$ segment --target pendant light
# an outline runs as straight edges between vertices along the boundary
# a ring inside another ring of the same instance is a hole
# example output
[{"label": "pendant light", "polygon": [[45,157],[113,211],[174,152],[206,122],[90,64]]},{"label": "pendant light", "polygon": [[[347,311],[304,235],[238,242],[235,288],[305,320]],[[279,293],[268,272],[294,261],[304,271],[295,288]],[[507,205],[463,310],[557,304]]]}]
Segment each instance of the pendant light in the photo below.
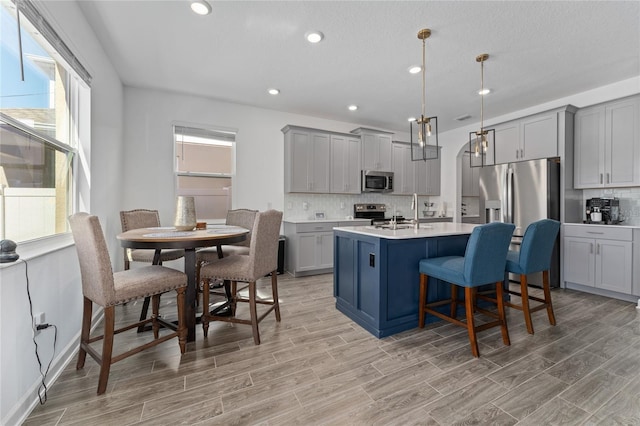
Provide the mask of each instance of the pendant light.
[{"label": "pendant light", "polygon": [[488,164],[487,159],[487,155],[493,155],[494,159],[490,163],[495,165],[495,149],[490,149],[490,143],[495,140],[495,129],[485,129],[483,120],[484,116],[484,97],[487,93],[484,88],[484,63],[489,57],[487,53],[476,56],[476,61],[480,63],[481,67],[481,88],[479,92],[481,99],[480,122],[480,131],[469,132],[470,167],[482,167]]},{"label": "pendant light", "polygon": [[412,161],[438,159],[438,140],[437,117],[429,117],[425,115],[426,82],[425,59],[426,39],[430,37],[431,33],[431,29],[421,29],[417,35],[418,39],[422,40],[422,106],[421,115],[416,120],[410,121],[411,151],[411,157]]}]

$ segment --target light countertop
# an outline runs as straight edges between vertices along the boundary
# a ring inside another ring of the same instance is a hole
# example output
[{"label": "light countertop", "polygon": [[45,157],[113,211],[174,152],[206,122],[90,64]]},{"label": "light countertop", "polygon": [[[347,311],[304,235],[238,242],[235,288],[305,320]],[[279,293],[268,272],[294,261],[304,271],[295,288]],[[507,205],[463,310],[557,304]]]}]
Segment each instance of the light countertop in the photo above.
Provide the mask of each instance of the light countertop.
[{"label": "light countertop", "polygon": [[339,223],[350,222],[358,223],[365,222],[370,222],[370,219],[356,219],[336,218],[330,219],[332,218],[324,219],[303,219],[297,218],[299,219],[283,219],[283,222],[294,223],[294,224],[301,223],[330,223],[341,222]]},{"label": "light countertop", "polygon": [[389,239],[402,239],[425,238],[458,235],[470,234],[478,224],[473,224],[444,222],[435,222],[437,223],[420,224],[419,229],[415,230],[413,227],[405,229],[396,229],[398,230],[374,228],[373,226],[363,226],[335,227],[334,230],[338,231],[349,232],[373,237]]},{"label": "light countertop", "polygon": [[561,225],[568,226],[585,226],[594,227],[615,228],[640,229],[640,226],[630,225],[620,224],[610,225],[601,224],[577,223],[564,223]]}]

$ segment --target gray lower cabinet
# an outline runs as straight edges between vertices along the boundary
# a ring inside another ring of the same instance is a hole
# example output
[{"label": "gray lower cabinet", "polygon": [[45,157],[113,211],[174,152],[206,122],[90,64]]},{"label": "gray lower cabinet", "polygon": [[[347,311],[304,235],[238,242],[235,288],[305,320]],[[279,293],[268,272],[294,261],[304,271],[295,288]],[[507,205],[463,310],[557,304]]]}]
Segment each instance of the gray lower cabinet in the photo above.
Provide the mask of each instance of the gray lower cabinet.
[{"label": "gray lower cabinet", "polygon": [[370,220],[353,220],[351,221],[336,221],[328,222],[324,221],[294,222],[284,221],[284,233],[287,239],[286,246],[285,269],[295,277],[333,272],[333,228],[340,226],[357,226],[370,224]]},{"label": "gray lower cabinet", "polygon": [[564,226],[563,250],[564,264],[563,270],[565,283],[570,289],[572,284],[628,295],[639,295],[638,277],[639,271],[634,271],[634,256],[638,258],[637,245],[634,251],[634,231],[638,231],[631,228],[621,228],[613,226],[579,225]]}]

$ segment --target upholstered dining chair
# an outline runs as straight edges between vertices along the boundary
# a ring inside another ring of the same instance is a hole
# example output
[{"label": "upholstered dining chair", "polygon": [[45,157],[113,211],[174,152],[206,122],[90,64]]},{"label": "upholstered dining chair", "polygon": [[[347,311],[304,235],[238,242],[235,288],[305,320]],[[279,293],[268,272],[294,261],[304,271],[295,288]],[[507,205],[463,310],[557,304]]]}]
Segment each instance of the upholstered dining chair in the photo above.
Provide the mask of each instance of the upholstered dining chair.
[{"label": "upholstered dining chair", "polygon": [[[510,301],[504,302],[508,306],[523,311],[526,327],[529,334],[534,334],[531,313],[546,308],[550,325],[556,324],[551,298],[549,280],[549,272],[553,248],[560,228],[560,222],[550,219],[544,219],[530,224],[526,230],[519,251],[511,250],[507,253],[506,271],[520,276],[520,291],[509,290],[510,293],[521,297],[521,304],[515,304]],[[528,289],[527,274],[542,272],[544,299],[530,295]],[[529,300],[543,303],[531,309]]]},{"label": "upholstered dining chair", "polygon": [[[474,357],[479,357],[479,352],[476,332],[500,325],[504,345],[510,344],[504,309],[503,292],[506,258],[514,228],[514,224],[498,223],[476,226],[468,240],[464,256],[447,256],[423,259],[419,263],[420,281],[419,304],[419,327],[424,328],[426,312],[457,325],[467,328],[472,353]],[[430,277],[451,283],[451,299],[428,303],[428,281]],[[496,299],[484,298],[497,304],[497,313],[475,306],[477,287],[494,283],[496,287]],[[459,301],[457,295],[457,286],[464,287],[465,293],[466,323],[455,318]],[[476,326],[474,318],[475,310],[496,320]],[[450,304],[450,315],[448,316],[434,308]]]},{"label": "upholstered dining chair", "polygon": [[[160,222],[158,210],[138,209],[126,211],[120,211],[120,215],[122,230],[124,232],[134,229],[145,228],[160,227]],[[124,253],[124,270],[130,270],[130,262],[135,261],[139,262],[152,263],[155,255],[155,250],[149,249],[135,249],[125,248]],[[175,260],[184,257],[184,250],[178,249],[166,249],[161,251],[159,262],[160,266],[163,261]]]},{"label": "upholstered dining chair", "polygon": [[[274,210],[256,213],[249,251],[246,255],[240,254],[213,260],[201,268],[201,279],[219,279],[231,281],[231,299],[226,302],[231,308],[231,316],[211,315],[208,310],[209,302],[209,292],[203,291],[203,311],[202,320],[204,336],[208,334],[209,322],[215,320],[252,325],[253,340],[256,345],[260,344],[260,339],[258,325],[271,311],[275,311],[276,322],[281,320],[278,297],[277,284],[277,266],[278,244],[282,219],[282,212]],[[256,281],[268,274],[271,274],[272,300],[257,299]],[[236,318],[236,302],[248,302],[250,319]],[[243,289],[248,289],[248,298],[240,296],[237,286],[237,282],[244,282],[249,284]],[[270,306],[258,316],[257,304]]]},{"label": "upholstered dining chair", "polygon": [[[242,227],[250,231],[245,240],[231,245],[224,245],[220,246],[223,257],[235,254],[241,254],[245,255],[249,254],[249,250],[251,239],[251,233],[258,210],[242,209],[234,209],[227,212],[225,224]],[[217,248],[205,248],[197,251],[196,256],[196,276],[199,280],[199,271],[204,264],[217,260],[220,256]]]},{"label": "upholstered dining chair", "polygon": [[[209,280],[202,281],[200,277],[200,271],[203,265],[207,264],[220,258],[236,254],[249,254],[249,250],[251,239],[251,233],[254,223],[256,215],[259,211],[248,209],[234,209],[227,212],[225,224],[244,228],[250,231],[245,240],[231,245],[224,245],[212,248],[205,248],[201,249],[196,252],[196,279],[198,291],[200,291],[200,284],[203,290],[210,285]],[[225,295],[229,300],[230,296],[230,289],[228,281],[225,285]],[[216,284],[215,288],[220,288],[223,284]]]},{"label": "upholstered dining chair", "polygon": [[[120,211],[120,215],[122,230],[124,232],[134,229],[160,227],[160,221],[158,210],[140,209],[133,209],[135,210]],[[136,249],[124,248],[124,269],[129,270],[131,261],[149,263],[153,263],[155,254],[155,250],[151,249]],[[184,250],[180,249],[166,249],[161,251],[157,264],[162,265],[163,261],[175,260],[184,257]],[[140,316],[140,321],[144,320],[147,316],[150,301],[150,297],[146,297],[143,303]],[[138,331],[143,331],[141,327]]]},{"label": "upholstered dining chair", "polygon": [[[79,353],[76,368],[83,369],[87,353],[97,361],[100,366],[97,394],[103,394],[106,389],[111,365],[141,351],[178,336],[180,352],[184,354],[186,347],[186,327],[184,311],[184,300],[188,277],[183,272],[157,265],[150,265],[130,270],[113,273],[112,267],[104,235],[97,217],[86,213],[75,213],[69,220],[79,259],[84,304]],[[151,318],[115,329],[115,307],[131,300],[149,296],[153,298],[152,310],[153,314]],[[147,323],[152,323],[154,339],[113,357],[113,347],[114,335]],[[160,336],[158,313],[161,293],[175,290],[177,294],[178,330]],[[104,330],[102,335],[90,337],[93,303],[104,308]],[[94,349],[90,344],[99,340],[103,340],[101,353]]]}]

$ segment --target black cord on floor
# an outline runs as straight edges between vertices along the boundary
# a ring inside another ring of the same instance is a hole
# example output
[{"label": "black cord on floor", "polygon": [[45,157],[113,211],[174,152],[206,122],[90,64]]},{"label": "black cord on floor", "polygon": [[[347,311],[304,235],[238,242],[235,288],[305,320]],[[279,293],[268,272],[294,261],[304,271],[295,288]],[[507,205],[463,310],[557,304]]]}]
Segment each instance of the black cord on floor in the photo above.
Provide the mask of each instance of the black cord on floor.
[{"label": "black cord on floor", "polygon": [[[47,401],[47,391],[48,389],[45,381],[55,355],[55,352],[57,340],[57,327],[53,324],[41,324],[34,328],[33,319],[33,305],[30,293],[28,270],[28,264],[26,260],[20,259],[25,265],[26,288],[29,304],[30,320],[33,331],[32,338],[35,348],[35,355],[38,363],[41,376],[41,383],[38,389],[38,395],[41,406]],[[54,330],[53,351],[51,357],[47,366],[46,371],[42,371],[43,366],[38,351],[38,344],[36,340],[36,331],[46,329],[52,327]]]}]

